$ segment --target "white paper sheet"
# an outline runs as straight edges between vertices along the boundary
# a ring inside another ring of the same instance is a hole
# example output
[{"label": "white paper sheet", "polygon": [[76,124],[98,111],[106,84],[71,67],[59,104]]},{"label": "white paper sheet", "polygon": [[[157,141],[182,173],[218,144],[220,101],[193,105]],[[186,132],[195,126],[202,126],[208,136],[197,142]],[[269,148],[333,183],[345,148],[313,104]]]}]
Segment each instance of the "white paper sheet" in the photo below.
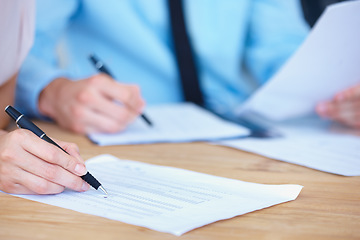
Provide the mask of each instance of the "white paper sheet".
[{"label": "white paper sheet", "polygon": [[153,106],[149,106],[146,110],[146,114],[153,123],[152,127],[148,126],[140,117],[124,131],[113,134],[92,134],[88,137],[96,143],[100,145],[109,145],[132,144],[146,143],[167,142],[181,142],[202,141],[220,139],[225,139],[245,136],[249,134],[249,130],[241,126],[224,120],[206,110],[190,103],[184,103],[180,104],[172,104]]},{"label": "white paper sheet", "polygon": [[323,171],[346,176],[356,176],[360,175],[360,137],[337,132],[338,126],[324,120],[317,118],[309,118],[290,121],[277,125],[277,129],[284,134],[282,138],[263,139],[249,138],[239,140],[223,141],[219,142],[218,144],[256,153],[268,157],[308,167]]},{"label": "white paper sheet", "polygon": [[58,195],[39,196],[33,195],[15,195],[20,197],[81,212],[121,221],[127,223],[145,227],[158,231],[170,233],[178,236],[191,230],[219,220],[225,219],[296,199],[302,188],[298,185],[268,185],[252,183],[235,180],[169,167],[159,166],[126,160],[122,160],[110,155],[100,155],[86,162],[87,168],[103,185],[109,193],[109,198],[104,198],[102,194],[94,190],[81,193],[68,190]]},{"label": "white paper sheet", "polygon": [[360,83],[360,13],[360,1],[350,1],[329,6],[316,24],[303,44],[278,73],[253,95],[244,105],[241,111],[251,111],[262,115],[271,120],[283,120],[305,115],[314,111],[316,104],[322,101],[331,99],[338,92]]}]

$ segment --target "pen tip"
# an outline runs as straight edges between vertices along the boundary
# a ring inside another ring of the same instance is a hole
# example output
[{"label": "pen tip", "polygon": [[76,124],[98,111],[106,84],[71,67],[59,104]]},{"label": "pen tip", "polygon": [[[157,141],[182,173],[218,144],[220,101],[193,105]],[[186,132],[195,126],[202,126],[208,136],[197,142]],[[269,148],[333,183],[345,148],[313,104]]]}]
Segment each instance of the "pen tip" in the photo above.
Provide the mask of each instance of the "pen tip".
[{"label": "pen tip", "polygon": [[107,198],[108,194],[109,193],[105,190],[106,189],[101,186],[99,186],[99,189],[103,191],[101,192],[103,192]]},{"label": "pen tip", "polygon": [[153,126],[152,122],[143,114],[141,114],[141,116],[147,124],[151,127]]}]

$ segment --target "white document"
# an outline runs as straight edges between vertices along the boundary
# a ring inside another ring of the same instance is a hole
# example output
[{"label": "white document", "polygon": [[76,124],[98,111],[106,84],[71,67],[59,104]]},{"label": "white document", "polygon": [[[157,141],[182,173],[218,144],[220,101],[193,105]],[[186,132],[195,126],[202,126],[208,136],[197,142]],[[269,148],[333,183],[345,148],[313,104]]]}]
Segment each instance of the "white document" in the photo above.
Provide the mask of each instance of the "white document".
[{"label": "white document", "polygon": [[249,135],[249,130],[241,126],[222,119],[208,111],[190,103],[183,103],[181,104],[172,104],[153,106],[149,106],[146,111],[146,115],[151,119],[153,126],[151,127],[146,124],[143,119],[139,118],[124,131],[113,134],[92,134],[88,136],[92,141],[100,145],[109,145],[132,144],[146,143],[167,142],[181,142],[202,141],[234,138]]},{"label": "white document", "polygon": [[326,9],[302,45],[277,74],[271,79],[250,98],[244,105],[241,111],[249,111],[257,113],[271,120],[283,120],[305,115],[313,112],[317,103],[325,100],[329,100],[338,92],[360,83],[360,1],[349,1],[343,3],[332,5]]},{"label": "white document", "polygon": [[88,170],[102,183],[109,193],[109,197],[105,199],[101,193],[93,190],[82,193],[67,190],[61,194],[44,196],[28,195],[15,195],[20,197],[85,213],[104,217],[156,230],[173,234],[178,236],[193,229],[209,224],[216,221],[229,218],[296,199],[302,188],[298,185],[265,185],[224,178],[170,167],[158,166],[144,163],[118,159],[110,155],[100,155],[86,162]]},{"label": "white document", "polygon": [[338,133],[344,130],[338,130],[339,126],[318,118],[309,118],[307,119],[300,119],[277,125],[277,127],[284,135],[284,137],[264,139],[249,138],[238,140],[225,141],[219,142],[219,144],[263,155],[267,157],[301,165],[323,171],[346,176],[360,176],[360,137]]}]

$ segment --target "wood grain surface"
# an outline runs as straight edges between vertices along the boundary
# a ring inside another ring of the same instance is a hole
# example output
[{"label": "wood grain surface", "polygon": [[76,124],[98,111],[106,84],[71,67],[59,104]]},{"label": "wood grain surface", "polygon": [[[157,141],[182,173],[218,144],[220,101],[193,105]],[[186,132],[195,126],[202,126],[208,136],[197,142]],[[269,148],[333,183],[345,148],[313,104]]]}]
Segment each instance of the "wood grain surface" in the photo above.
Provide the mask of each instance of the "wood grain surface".
[{"label": "wood grain surface", "polygon": [[180,237],[147,229],[100,217],[79,213],[74,211],[48,205],[0,193],[0,239],[97,239],[101,240],[114,239],[154,239],[158,240],[167,239],[312,239],[360,239],[360,177],[345,177],[322,172],[304,167],[221,146],[217,146],[203,143],[159,144],[99,147],[95,145],[84,136],[72,134],[50,123],[36,122],[50,137],[78,144],[82,157],[88,159],[100,154],[108,153],[122,159],[129,159],[153,164],[171,166],[239,180],[267,184],[299,184],[305,186],[296,200],[226,220],[213,223],[187,233]]}]

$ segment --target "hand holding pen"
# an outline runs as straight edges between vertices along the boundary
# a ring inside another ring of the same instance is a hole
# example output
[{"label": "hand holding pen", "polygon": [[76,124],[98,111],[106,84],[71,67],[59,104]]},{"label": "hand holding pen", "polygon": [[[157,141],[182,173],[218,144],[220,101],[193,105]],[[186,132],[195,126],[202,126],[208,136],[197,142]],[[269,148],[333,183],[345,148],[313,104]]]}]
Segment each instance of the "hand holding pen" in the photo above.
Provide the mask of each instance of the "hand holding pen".
[{"label": "hand holding pen", "polygon": [[[93,54],[88,57],[98,71],[105,74],[109,76],[113,79],[114,79],[114,77],[109,70],[101,60],[97,58],[94,54]],[[153,125],[149,118],[143,113],[140,115],[143,120],[151,127]]]},{"label": "hand holding pen", "polygon": [[61,192],[67,187],[76,191],[85,191],[89,189],[88,183],[97,189],[105,190],[97,180],[87,172],[84,162],[81,158],[75,145],[58,141],[56,143],[51,139],[40,129],[28,119],[11,106],[8,106],[5,111],[13,118],[21,129],[0,135],[0,189],[6,192],[20,194],[53,194]]},{"label": "hand holding pen", "polygon": [[[111,133],[117,132],[124,129],[143,112],[144,102],[141,96],[139,88],[135,85],[119,83],[115,81],[106,74],[98,74],[85,79],[74,81],[64,78],[57,78],[44,88],[39,97],[39,109],[42,114],[53,119],[60,126],[71,131],[82,134],[88,134],[96,132]],[[115,103],[120,102],[120,104]]]},{"label": "hand holding pen", "polygon": [[4,131],[0,136],[0,190],[10,193],[17,194],[54,194],[62,192],[66,187],[78,191],[85,191],[89,189],[89,185],[79,177],[87,172],[84,163],[79,154],[75,144],[57,141],[56,142],[70,154],[66,154],[55,146],[47,143],[34,134],[27,130],[23,129],[18,129],[8,133]]}]

